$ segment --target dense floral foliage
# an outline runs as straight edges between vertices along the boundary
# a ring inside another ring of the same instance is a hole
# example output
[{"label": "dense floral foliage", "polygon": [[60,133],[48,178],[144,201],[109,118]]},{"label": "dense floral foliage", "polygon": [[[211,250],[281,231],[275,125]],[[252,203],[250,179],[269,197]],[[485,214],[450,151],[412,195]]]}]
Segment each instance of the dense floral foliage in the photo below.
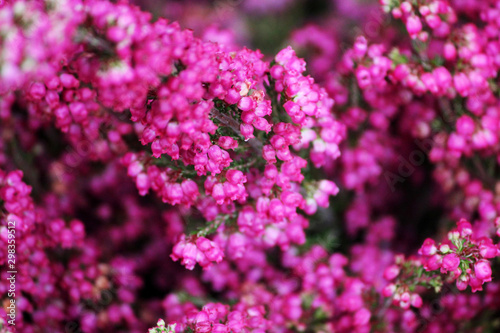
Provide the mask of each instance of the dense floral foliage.
[{"label": "dense floral foliage", "polygon": [[497,332],[500,328],[499,238],[500,234],[500,0],[383,0],[378,1],[230,0],[177,2],[81,0],[0,0],[0,299],[0,332],[183,332],[367,332]]}]

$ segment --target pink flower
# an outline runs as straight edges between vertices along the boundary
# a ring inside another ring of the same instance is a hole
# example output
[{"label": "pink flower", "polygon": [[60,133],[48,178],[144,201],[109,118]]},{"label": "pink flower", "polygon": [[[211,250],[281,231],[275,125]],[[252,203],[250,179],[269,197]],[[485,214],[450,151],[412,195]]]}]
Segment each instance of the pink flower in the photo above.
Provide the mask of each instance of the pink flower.
[{"label": "pink flower", "polygon": [[474,271],[477,278],[478,279],[484,281],[482,282],[487,282],[491,281],[492,270],[491,269],[490,263],[487,261],[482,260],[477,262],[476,262],[474,266]]},{"label": "pink flower", "polygon": [[480,253],[482,257],[486,259],[490,259],[496,257],[499,253],[500,252],[497,246],[493,244],[484,243],[479,246]]},{"label": "pink flower", "polygon": [[254,136],[253,134],[254,128],[252,125],[243,123],[240,126],[240,131],[243,136],[245,139],[246,140],[253,138]]},{"label": "pink flower", "polygon": [[249,111],[253,109],[254,107],[254,102],[252,98],[250,97],[242,97],[238,103],[238,108],[239,108],[244,111]]},{"label": "pink flower", "polygon": [[388,285],[382,290],[382,295],[386,297],[390,297],[393,296],[396,290],[396,286],[392,283]]},{"label": "pink flower", "polygon": [[446,255],[443,257],[442,265],[442,269],[449,271],[453,271],[457,269],[459,267],[460,263],[460,259],[455,253],[451,253]]},{"label": "pink flower", "polygon": [[432,256],[428,258],[429,259],[425,262],[424,266],[426,270],[430,271],[439,269],[442,265],[442,262],[443,258],[441,255],[437,254],[436,254]]},{"label": "pink flower", "polygon": [[425,17],[425,20],[429,26],[430,27],[433,29],[436,29],[441,23],[442,22],[439,16],[434,14],[430,14]]},{"label": "pink flower", "polygon": [[165,202],[169,202],[170,204],[175,205],[181,203],[184,194],[182,190],[181,184],[175,183],[166,183],[162,195],[163,198]]},{"label": "pink flower", "polygon": [[392,265],[388,267],[387,267],[384,273],[384,278],[390,281],[391,280],[395,279],[399,274],[400,272],[400,268],[396,265]]},{"label": "pink flower", "polygon": [[318,184],[318,189],[325,193],[329,195],[334,195],[338,194],[339,190],[339,189],[335,183],[331,181],[327,180],[320,180]]},{"label": "pink flower", "polygon": [[426,256],[430,256],[434,255],[437,251],[437,248],[433,239],[427,238],[424,242],[421,248],[419,249],[418,253],[421,255]]},{"label": "pink flower", "polygon": [[184,248],[182,252],[182,264],[189,270],[193,270],[196,263],[196,261],[198,254],[198,250],[196,246],[192,243],[186,243]]},{"label": "pink flower", "polygon": [[365,308],[363,308],[356,311],[356,313],[354,315],[354,325],[359,326],[367,325],[369,323],[371,316],[371,314],[369,310]]},{"label": "pink flower", "polygon": [[270,145],[266,145],[263,147],[263,151],[262,153],[265,160],[270,163],[275,163],[277,162],[276,157],[276,152],[272,146]]},{"label": "pink flower", "polygon": [[453,79],[455,88],[459,94],[463,97],[465,97],[469,95],[469,93],[471,85],[470,81],[468,77],[465,73],[461,72],[456,74],[455,75]]},{"label": "pink flower", "polygon": [[457,55],[457,51],[455,47],[452,43],[448,42],[444,45],[444,54],[443,54],[445,59],[450,61],[455,60],[455,59]]},{"label": "pink flower", "polygon": [[419,308],[421,307],[423,303],[422,299],[419,294],[414,293],[414,294],[411,295],[411,305],[415,307],[415,308]]},{"label": "pink flower", "polygon": [[212,197],[216,200],[217,204],[222,205],[226,197],[226,193],[225,193],[223,184],[222,183],[218,183],[214,185],[212,189]]},{"label": "pink flower", "polygon": [[137,175],[136,180],[136,186],[138,190],[140,195],[142,196],[146,195],[150,188],[150,180],[147,174],[143,173],[141,173]]},{"label": "pink flower", "polygon": [[470,116],[466,115],[463,115],[457,120],[456,125],[457,133],[466,137],[470,136],[474,133],[475,127],[474,121]]},{"label": "pink flower", "polygon": [[358,83],[358,84],[362,90],[366,88],[372,84],[370,74],[368,70],[365,67],[361,66],[359,67],[358,67],[355,73]]},{"label": "pink flower", "polygon": [[285,213],[283,203],[278,199],[273,199],[270,201],[269,208],[269,213],[272,218],[276,221],[280,221],[284,219]]},{"label": "pink flower", "polygon": [[32,84],[32,85],[29,92],[31,97],[34,99],[39,100],[43,98],[45,96],[46,92],[46,88],[44,84],[39,82],[36,82]]},{"label": "pink flower", "polygon": [[412,38],[414,38],[419,34],[422,29],[422,24],[420,20],[417,16],[413,16],[413,15],[409,17],[408,18],[406,24],[406,25],[408,32]]},{"label": "pink flower", "polygon": [[363,36],[358,36],[355,41],[353,48],[356,56],[360,58],[364,56],[367,50],[367,41],[365,37]]},{"label": "pink flower", "polygon": [[405,293],[401,294],[399,301],[399,306],[404,309],[408,309],[410,307],[411,301],[411,296],[409,292],[403,292]]},{"label": "pink flower", "polygon": [[482,280],[474,276],[471,276],[469,282],[472,292],[480,291],[483,290],[482,286],[485,281]]},{"label": "pink flower", "polygon": [[457,231],[459,232],[461,237],[465,237],[470,235],[473,233],[471,223],[465,220],[466,219],[461,219],[457,224]]},{"label": "pink flower", "polygon": [[466,289],[468,285],[469,281],[469,277],[470,276],[466,275],[463,277],[459,277],[456,281],[456,283],[457,289],[462,291]]},{"label": "pink flower", "polygon": [[212,330],[212,325],[210,321],[209,320],[208,315],[205,311],[201,311],[196,315],[195,322],[196,332],[205,333],[211,332]]},{"label": "pink flower", "polygon": [[184,195],[187,198],[189,198],[189,202],[193,202],[199,195],[199,191],[198,186],[194,181],[190,179],[186,179],[181,183],[181,187]]},{"label": "pink flower", "polygon": [[218,141],[218,145],[224,149],[228,150],[231,149],[235,150],[238,146],[238,142],[230,137],[228,136],[221,136]]}]

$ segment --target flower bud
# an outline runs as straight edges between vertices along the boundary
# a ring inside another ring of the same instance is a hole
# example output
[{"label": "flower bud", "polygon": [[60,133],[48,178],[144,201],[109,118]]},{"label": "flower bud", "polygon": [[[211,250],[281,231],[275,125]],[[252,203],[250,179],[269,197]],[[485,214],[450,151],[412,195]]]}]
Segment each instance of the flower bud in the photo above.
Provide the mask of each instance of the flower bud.
[{"label": "flower bud", "polygon": [[445,244],[441,244],[439,248],[439,250],[442,254],[446,254],[451,251],[449,245]]}]

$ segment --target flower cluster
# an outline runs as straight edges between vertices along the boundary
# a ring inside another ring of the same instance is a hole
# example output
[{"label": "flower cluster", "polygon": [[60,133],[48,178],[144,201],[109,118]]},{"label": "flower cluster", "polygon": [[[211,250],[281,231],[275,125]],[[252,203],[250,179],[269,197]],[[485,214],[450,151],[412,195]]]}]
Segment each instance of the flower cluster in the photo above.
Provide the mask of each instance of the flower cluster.
[{"label": "flower cluster", "polygon": [[500,254],[498,246],[488,237],[475,237],[472,227],[469,222],[462,220],[457,223],[457,228],[449,232],[447,241],[436,245],[433,240],[427,239],[418,253],[424,257],[423,265],[427,271],[431,271],[439,269],[441,273],[446,274],[453,280],[456,280],[456,285],[459,290],[465,290],[469,284],[473,292],[481,290],[484,283],[491,281],[492,270],[488,259],[494,258]]},{"label": "flower cluster", "polygon": [[[0,286],[0,332],[147,332],[164,332],[470,332],[497,332],[500,286],[496,280],[500,250],[500,81],[499,0],[366,0],[312,2],[293,0],[271,1],[148,1],[66,0],[0,1],[0,247],[12,249],[12,228],[15,224],[16,280],[15,295],[4,282]],[[6,280],[11,252],[0,251],[0,278]],[[7,305],[16,304],[15,327]]]},{"label": "flower cluster", "polygon": [[[133,274],[132,270],[126,268],[135,265],[127,260],[115,257],[112,262],[103,261],[97,245],[94,241],[86,239],[84,227],[81,221],[75,219],[68,221],[60,217],[64,214],[64,203],[57,197],[47,197],[45,202],[40,206],[35,205],[31,196],[32,188],[22,181],[23,174],[20,170],[7,173],[0,169],[0,198],[3,202],[0,232],[0,242],[6,249],[10,239],[7,235],[7,222],[14,223],[16,251],[15,262],[17,284],[14,294],[10,293],[13,298],[19,313],[28,312],[38,325],[56,331],[64,328],[63,319],[82,318],[82,329],[91,331],[99,327],[104,328],[120,322],[124,319],[132,324],[136,319],[127,303],[134,298],[133,293],[142,284]],[[86,302],[100,304],[102,295],[118,294],[118,298],[112,297],[97,309],[102,312],[102,316],[112,316],[109,320],[99,321],[95,313],[88,311],[82,304]],[[34,327],[29,318],[20,314],[16,320],[16,327],[22,330],[33,331]],[[0,293],[7,295],[9,288],[8,284],[2,284]],[[0,261],[4,266],[7,262],[6,251],[0,255]],[[6,318],[6,309],[1,308],[2,317]],[[2,278],[7,279],[8,273],[2,270]]]},{"label": "flower cluster", "polygon": [[446,36],[450,33],[451,27],[457,20],[456,13],[447,1],[424,1],[417,3],[410,1],[402,1],[380,0],[385,11],[390,12],[394,18],[403,20],[409,34],[413,39],[417,38],[425,43],[429,37],[429,33],[425,30],[424,25],[432,30],[432,34],[441,37]]}]

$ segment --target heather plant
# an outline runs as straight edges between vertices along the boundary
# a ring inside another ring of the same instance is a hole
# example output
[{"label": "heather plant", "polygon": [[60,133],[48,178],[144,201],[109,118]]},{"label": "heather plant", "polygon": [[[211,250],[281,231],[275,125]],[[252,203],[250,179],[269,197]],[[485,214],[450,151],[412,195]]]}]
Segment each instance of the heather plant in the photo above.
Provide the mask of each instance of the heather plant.
[{"label": "heather plant", "polygon": [[0,298],[0,332],[152,332],[494,332],[500,329],[499,283],[500,189],[498,166],[500,162],[499,27],[500,1],[423,0],[337,1],[199,1],[175,2],[81,0],[0,1]]}]

